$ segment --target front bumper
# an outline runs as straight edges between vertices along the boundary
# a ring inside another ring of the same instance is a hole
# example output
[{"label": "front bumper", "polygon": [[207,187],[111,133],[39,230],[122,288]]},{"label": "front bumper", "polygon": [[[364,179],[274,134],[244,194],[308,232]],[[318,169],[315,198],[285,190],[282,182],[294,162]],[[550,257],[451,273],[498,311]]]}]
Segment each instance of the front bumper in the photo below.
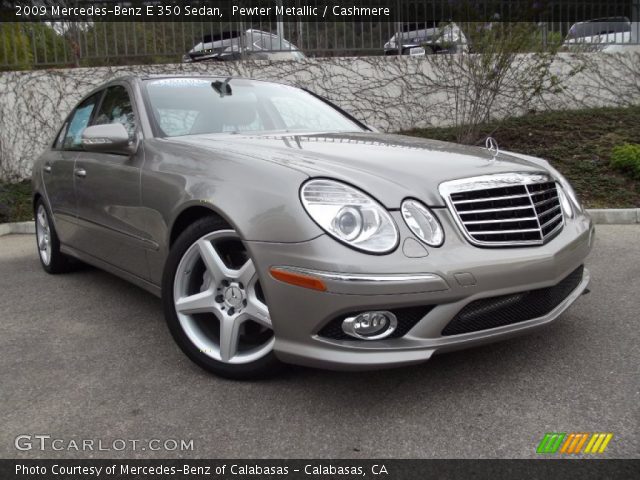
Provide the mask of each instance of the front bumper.
[{"label": "front bumper", "polygon": [[[402,243],[413,237],[397,212],[392,212],[401,233],[400,247],[389,255],[375,256],[357,252],[324,235],[307,242],[290,244],[259,242],[247,242],[248,247],[257,267],[270,312],[276,337],[274,348],[277,356],[285,362],[332,369],[365,369],[405,365],[425,361],[434,354],[491,342],[523,333],[553,321],[578,298],[588,285],[590,275],[586,269],[577,287],[558,305],[545,315],[521,322],[490,329],[455,335],[442,335],[443,328],[467,305],[475,300],[555,286],[582,264],[593,246],[594,230],[590,217],[583,215],[567,220],[563,231],[546,245],[522,248],[480,248],[470,245],[463,237],[447,209],[438,209],[437,213],[445,231],[445,244],[439,248],[427,248],[418,258],[414,249],[407,255]],[[376,309],[387,310],[420,306],[434,306],[402,337],[371,341],[330,339],[319,335],[319,330],[338,317],[360,311]],[[325,274],[326,292],[311,290],[283,283],[271,277],[269,268],[286,266]]]},{"label": "front bumper", "polygon": [[455,42],[443,45],[437,42],[425,42],[423,43],[410,43],[404,44],[399,47],[395,44],[385,44],[384,49],[385,55],[398,55],[398,53],[407,54],[411,48],[420,47],[427,47],[433,54],[443,54],[468,53],[468,47],[465,43]]}]

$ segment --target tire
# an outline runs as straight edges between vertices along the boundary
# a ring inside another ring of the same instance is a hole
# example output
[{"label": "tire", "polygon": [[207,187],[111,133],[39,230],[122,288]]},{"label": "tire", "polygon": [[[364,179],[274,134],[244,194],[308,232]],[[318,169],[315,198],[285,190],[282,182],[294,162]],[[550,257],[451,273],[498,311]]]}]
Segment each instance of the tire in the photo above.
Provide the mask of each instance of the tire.
[{"label": "tire", "polygon": [[219,218],[211,216],[199,219],[182,232],[170,250],[165,266],[162,283],[162,295],[165,318],[169,329],[174,339],[183,352],[195,363],[206,370],[226,378],[241,379],[264,377],[274,374],[282,367],[273,351],[274,336],[268,311],[253,263],[238,234]]},{"label": "tire", "polygon": [[51,214],[49,210],[42,199],[38,199],[35,206],[34,212],[36,232],[36,238],[37,246],[40,262],[44,270],[50,274],[58,274],[68,272],[71,268],[71,258],[60,252],[60,243],[55,228],[51,219]]}]

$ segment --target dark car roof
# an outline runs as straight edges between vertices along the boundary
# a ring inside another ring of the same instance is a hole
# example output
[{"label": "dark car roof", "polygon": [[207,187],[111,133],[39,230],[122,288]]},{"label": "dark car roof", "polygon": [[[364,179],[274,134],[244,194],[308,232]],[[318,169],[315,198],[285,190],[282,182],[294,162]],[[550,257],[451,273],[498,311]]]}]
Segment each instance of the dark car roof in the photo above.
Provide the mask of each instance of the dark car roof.
[{"label": "dark car roof", "polygon": [[224,31],[226,32],[211,34],[206,34],[200,38],[199,36],[196,40],[202,40],[203,43],[209,43],[227,39],[230,39],[239,37],[244,33],[240,31]]}]

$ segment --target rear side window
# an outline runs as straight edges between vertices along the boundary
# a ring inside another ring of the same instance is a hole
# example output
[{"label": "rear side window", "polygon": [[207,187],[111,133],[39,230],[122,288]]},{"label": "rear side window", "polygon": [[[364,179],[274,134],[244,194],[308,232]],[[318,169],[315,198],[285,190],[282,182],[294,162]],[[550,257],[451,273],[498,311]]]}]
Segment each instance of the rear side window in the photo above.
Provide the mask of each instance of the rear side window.
[{"label": "rear side window", "polygon": [[63,128],[55,146],[68,150],[77,150],[82,149],[81,137],[84,130],[88,125],[94,110],[102,92],[98,92],[85,100],[78,105]]},{"label": "rear side window", "polygon": [[108,87],[104,98],[92,124],[96,125],[116,123],[121,123],[127,131],[130,139],[133,139],[136,127],[135,118],[130,97],[125,87],[121,86]]}]

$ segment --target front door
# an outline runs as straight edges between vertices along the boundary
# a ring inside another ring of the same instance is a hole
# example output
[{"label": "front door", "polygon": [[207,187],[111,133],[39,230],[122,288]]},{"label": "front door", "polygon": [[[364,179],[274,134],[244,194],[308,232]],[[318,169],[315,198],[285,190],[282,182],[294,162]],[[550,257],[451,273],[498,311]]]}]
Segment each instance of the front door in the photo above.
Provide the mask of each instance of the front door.
[{"label": "front door", "polygon": [[45,187],[58,237],[64,245],[77,246],[77,226],[76,222],[77,208],[76,196],[74,188],[74,169],[76,157],[81,149],[81,134],[88,125],[103,92],[99,92],[81,102],[69,116],[60,131],[52,149],[48,151],[42,165],[42,176]]},{"label": "front door", "polygon": [[[140,147],[137,153],[132,155],[112,153],[81,152],[76,159],[74,174],[76,188],[78,220],[82,237],[82,250],[86,253],[140,278],[147,279],[148,275],[146,256],[146,249],[149,245],[144,237],[144,213],[141,207],[140,176],[141,168],[144,158],[143,151]],[[117,123],[124,124],[133,142],[137,135],[136,118],[129,91],[124,85],[116,85],[108,88],[90,125]]]}]

